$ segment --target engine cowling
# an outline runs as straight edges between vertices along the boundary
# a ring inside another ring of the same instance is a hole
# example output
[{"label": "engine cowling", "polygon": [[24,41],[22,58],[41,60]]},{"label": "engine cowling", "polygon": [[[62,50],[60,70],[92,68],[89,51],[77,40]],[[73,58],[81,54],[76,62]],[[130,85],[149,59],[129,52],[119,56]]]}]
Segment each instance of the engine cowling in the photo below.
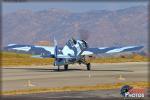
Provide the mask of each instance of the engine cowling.
[{"label": "engine cowling", "polygon": [[88,47],[88,45],[86,41],[85,40],[81,40],[82,42],[82,47],[83,49],[87,49]]}]

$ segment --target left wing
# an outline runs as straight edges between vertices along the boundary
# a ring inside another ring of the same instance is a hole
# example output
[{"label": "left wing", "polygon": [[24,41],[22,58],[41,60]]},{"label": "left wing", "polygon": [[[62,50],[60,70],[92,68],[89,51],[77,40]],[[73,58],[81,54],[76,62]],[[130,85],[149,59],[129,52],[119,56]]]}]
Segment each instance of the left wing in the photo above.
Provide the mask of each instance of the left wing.
[{"label": "left wing", "polygon": [[37,56],[32,56],[35,57],[40,57],[44,58],[51,57],[53,58],[54,56],[54,47],[44,46],[29,45],[21,45],[13,44],[9,44],[8,46],[4,48],[5,50],[14,51],[19,51],[23,52],[21,51],[28,53],[34,53],[35,55],[39,55]]},{"label": "left wing", "polygon": [[143,46],[125,46],[123,47],[108,47],[94,48],[89,48],[82,53],[81,55],[90,55],[94,54],[107,53],[107,54],[114,53],[127,52],[139,50],[143,48]]}]

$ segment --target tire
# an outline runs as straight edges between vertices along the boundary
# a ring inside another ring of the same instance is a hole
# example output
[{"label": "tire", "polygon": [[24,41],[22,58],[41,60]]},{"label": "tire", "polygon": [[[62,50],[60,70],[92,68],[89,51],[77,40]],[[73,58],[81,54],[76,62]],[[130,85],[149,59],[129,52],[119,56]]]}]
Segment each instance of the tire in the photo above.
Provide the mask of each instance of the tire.
[{"label": "tire", "polygon": [[57,71],[60,71],[60,68],[59,65]]},{"label": "tire", "polygon": [[87,70],[91,70],[91,64],[89,62],[87,65]]},{"label": "tire", "polygon": [[64,65],[64,70],[68,70],[68,65]]}]

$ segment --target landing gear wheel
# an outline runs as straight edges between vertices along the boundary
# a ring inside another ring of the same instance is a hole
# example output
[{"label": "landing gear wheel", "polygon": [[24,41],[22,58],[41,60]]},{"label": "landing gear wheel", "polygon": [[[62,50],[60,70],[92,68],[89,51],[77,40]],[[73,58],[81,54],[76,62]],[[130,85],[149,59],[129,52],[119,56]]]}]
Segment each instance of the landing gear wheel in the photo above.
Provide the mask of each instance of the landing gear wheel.
[{"label": "landing gear wheel", "polygon": [[91,70],[91,64],[89,62],[87,65],[87,70]]},{"label": "landing gear wheel", "polygon": [[68,70],[68,65],[64,65],[64,70]]}]

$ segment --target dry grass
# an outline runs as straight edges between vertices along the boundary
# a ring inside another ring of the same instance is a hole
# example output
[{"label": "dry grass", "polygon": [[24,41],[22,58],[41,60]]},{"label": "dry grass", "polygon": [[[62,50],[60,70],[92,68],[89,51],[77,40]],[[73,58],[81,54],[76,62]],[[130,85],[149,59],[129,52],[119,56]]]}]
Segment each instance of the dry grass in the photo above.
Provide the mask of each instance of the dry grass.
[{"label": "dry grass", "polygon": [[[20,54],[9,52],[1,52],[1,55],[0,53],[2,60],[0,63],[3,65],[1,66],[23,66],[21,65],[25,66],[28,65],[26,66],[35,65],[46,65],[53,64],[54,59],[50,58],[43,58],[45,59],[37,58],[32,58],[31,55],[27,54]],[[112,63],[127,62],[148,62],[148,58],[143,56],[134,54],[135,55],[131,55],[126,57],[105,57],[93,59],[88,60],[89,62],[96,63]]]},{"label": "dry grass", "polygon": [[120,83],[108,84],[99,84],[91,86],[72,86],[53,88],[34,88],[22,90],[5,91],[2,92],[2,95],[9,95],[24,94],[37,93],[52,92],[57,92],[72,91],[83,91],[98,90],[105,90],[112,89],[116,89],[120,88],[125,85],[129,85],[133,87],[140,88],[149,88],[149,85],[150,83],[146,82],[118,82]]},{"label": "dry grass", "polygon": [[48,65],[53,63],[53,59],[51,58],[43,58],[45,59],[37,58],[32,58],[31,55],[27,54],[20,54],[9,52],[2,52],[1,55],[2,61],[1,62],[2,66],[19,66],[24,65],[22,66],[26,65],[30,65],[28,66],[33,65]]},{"label": "dry grass", "polygon": [[121,57],[103,57],[94,59],[90,59],[89,62],[96,63],[114,63],[127,62],[148,62],[149,61],[148,57],[143,56],[135,54],[132,54],[134,55],[130,55]]}]

